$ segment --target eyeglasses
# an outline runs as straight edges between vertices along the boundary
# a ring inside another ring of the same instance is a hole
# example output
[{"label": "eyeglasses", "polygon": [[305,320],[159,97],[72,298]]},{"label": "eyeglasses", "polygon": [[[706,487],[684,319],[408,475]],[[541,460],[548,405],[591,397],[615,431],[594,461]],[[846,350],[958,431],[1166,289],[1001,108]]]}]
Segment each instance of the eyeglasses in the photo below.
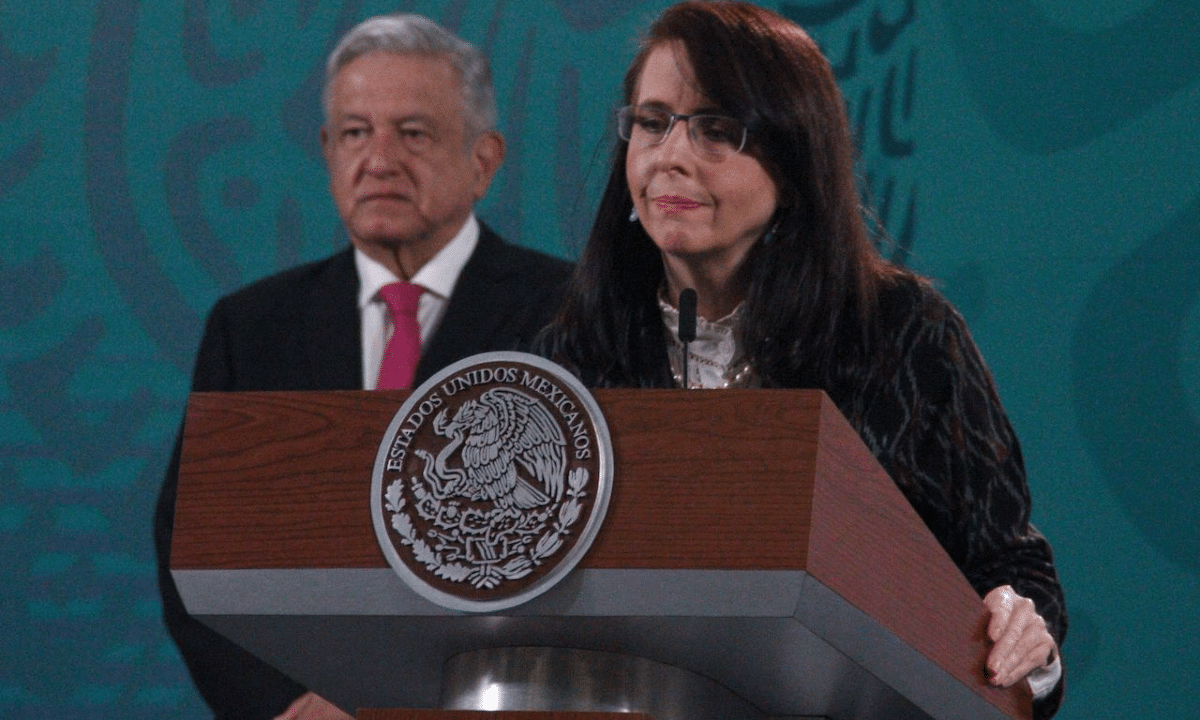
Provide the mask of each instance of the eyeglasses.
[{"label": "eyeglasses", "polygon": [[669,134],[676,121],[685,121],[692,146],[700,153],[714,157],[722,157],[739,152],[744,148],[748,134],[746,126],[742,121],[730,117],[706,114],[672,114],[660,109],[642,106],[624,106],[617,111],[618,133],[623,140],[643,146],[652,146],[662,143]]}]

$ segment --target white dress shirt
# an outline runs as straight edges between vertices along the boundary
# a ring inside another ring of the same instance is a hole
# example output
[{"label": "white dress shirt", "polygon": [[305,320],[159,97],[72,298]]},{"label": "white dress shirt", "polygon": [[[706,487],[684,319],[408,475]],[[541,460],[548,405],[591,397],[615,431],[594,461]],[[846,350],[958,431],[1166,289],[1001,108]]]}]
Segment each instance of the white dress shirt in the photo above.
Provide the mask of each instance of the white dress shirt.
[{"label": "white dress shirt", "polygon": [[[420,299],[417,317],[421,332],[421,340],[423,349],[439,326],[461,272],[477,246],[481,227],[472,213],[464,225],[451,241],[407,281],[422,286],[425,290]],[[377,387],[379,369],[385,348],[393,330],[390,312],[378,293],[383,286],[400,280],[387,268],[356,248],[354,253],[360,288],[358,302],[360,312],[364,389],[372,390]]]}]

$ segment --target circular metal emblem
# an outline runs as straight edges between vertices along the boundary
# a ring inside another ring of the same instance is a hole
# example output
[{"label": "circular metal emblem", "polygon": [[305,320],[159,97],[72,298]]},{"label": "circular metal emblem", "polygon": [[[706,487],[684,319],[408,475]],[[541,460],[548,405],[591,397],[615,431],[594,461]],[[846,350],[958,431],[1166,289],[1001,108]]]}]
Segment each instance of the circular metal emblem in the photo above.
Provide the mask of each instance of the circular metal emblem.
[{"label": "circular metal emblem", "polygon": [[563,367],[537,356],[519,352],[494,352],[472,356],[442,370],[413,392],[392,420],[380,446],[374,466],[371,505],[376,535],[391,566],[414,591],[442,606],[462,611],[494,611],[521,604],[544,592],[570,572],[586,552],[603,521],[611,490],[612,460],[611,437],[596,402],[580,382]]}]

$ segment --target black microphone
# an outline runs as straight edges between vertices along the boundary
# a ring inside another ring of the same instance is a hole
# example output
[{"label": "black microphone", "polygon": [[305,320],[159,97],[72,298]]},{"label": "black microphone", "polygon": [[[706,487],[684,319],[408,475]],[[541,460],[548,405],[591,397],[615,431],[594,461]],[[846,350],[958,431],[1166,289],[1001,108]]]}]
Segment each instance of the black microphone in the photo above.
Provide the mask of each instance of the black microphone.
[{"label": "black microphone", "polygon": [[689,343],[695,339],[696,335],[697,311],[697,296],[695,290],[691,288],[685,288],[680,292],[678,305],[679,315],[678,337],[682,345],[682,384],[685,389],[689,388]]}]

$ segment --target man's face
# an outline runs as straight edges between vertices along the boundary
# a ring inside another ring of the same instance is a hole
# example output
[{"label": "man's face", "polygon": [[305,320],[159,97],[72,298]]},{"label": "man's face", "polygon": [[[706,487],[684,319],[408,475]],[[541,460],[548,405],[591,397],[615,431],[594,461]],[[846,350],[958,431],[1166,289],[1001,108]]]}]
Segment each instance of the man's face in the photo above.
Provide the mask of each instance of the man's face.
[{"label": "man's face", "polygon": [[429,55],[402,55],[377,51],[357,58],[338,71],[330,86],[328,116],[321,138],[333,199],[354,245],[407,279],[447,243],[465,222],[475,202],[482,197],[503,157],[503,141],[492,131],[471,139],[467,129],[458,73],[445,57]]}]

